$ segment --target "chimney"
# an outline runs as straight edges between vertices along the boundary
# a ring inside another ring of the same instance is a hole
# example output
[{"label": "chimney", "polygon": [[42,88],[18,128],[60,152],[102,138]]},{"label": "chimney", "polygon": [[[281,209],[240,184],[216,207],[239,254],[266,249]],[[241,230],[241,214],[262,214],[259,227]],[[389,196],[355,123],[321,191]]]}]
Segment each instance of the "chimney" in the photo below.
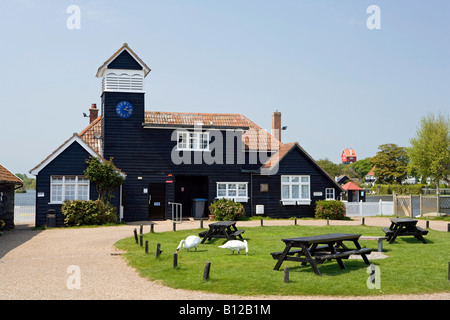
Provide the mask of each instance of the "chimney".
[{"label": "chimney", "polygon": [[281,112],[277,112],[279,111],[277,109],[272,115],[272,135],[278,139],[281,143]]},{"label": "chimney", "polygon": [[98,118],[98,110],[96,106],[96,104],[92,104],[90,110],[89,108],[90,114],[90,123],[91,123]]}]

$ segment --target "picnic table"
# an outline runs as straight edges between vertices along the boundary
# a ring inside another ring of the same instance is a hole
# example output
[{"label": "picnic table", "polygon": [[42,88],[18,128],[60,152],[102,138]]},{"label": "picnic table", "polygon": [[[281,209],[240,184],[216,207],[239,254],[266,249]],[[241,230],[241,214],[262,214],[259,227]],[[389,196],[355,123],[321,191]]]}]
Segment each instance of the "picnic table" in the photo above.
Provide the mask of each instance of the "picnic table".
[{"label": "picnic table", "polygon": [[[321,264],[326,260],[336,259],[341,270],[346,268],[341,259],[346,259],[351,255],[361,255],[365,263],[370,266],[369,259],[365,256],[374,250],[370,248],[361,248],[358,240],[362,234],[351,234],[335,233],[333,234],[328,234],[295,238],[281,239],[285,244],[285,249],[281,252],[275,252],[271,253],[272,257],[278,261],[273,270],[278,270],[284,261],[298,261],[303,265],[310,264],[316,275],[322,276],[316,264]],[[355,245],[356,249],[349,249],[343,242],[351,242]],[[292,250],[292,248],[301,248]]]},{"label": "picnic table", "polygon": [[418,220],[410,218],[390,218],[391,224],[389,228],[382,228],[386,235],[387,241],[391,244],[394,242],[397,236],[413,236],[424,243],[427,243],[422,235],[427,235],[428,231],[424,229],[417,226]]},{"label": "picnic table", "polygon": [[236,225],[236,221],[221,221],[209,224],[209,230],[198,233],[200,237],[203,237],[202,244],[208,239],[209,241],[213,238],[225,238],[228,240],[234,240],[237,236],[242,240],[243,238],[241,234],[246,231],[243,229],[237,229]]}]

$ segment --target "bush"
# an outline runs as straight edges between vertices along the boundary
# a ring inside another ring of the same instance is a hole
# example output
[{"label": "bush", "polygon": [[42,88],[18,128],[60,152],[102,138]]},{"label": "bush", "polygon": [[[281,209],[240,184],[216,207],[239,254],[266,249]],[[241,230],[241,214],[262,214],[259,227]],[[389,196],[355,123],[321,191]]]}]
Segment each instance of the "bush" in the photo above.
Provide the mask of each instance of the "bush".
[{"label": "bush", "polygon": [[209,209],[210,213],[215,215],[215,219],[221,221],[233,221],[240,220],[245,218],[245,211],[244,207],[241,203],[237,203],[232,200],[222,198],[222,199],[217,200],[213,203],[210,204]]},{"label": "bush", "polygon": [[101,200],[91,201],[93,200],[86,201],[77,200],[73,201],[65,201],[62,206],[61,211],[64,216],[65,216],[64,223],[67,226],[95,225],[99,225],[111,223],[118,223],[118,219],[115,208],[110,203],[105,203]]},{"label": "bush", "polygon": [[343,220],[346,216],[346,208],[344,203],[340,201],[339,201],[318,200],[320,201],[316,201],[315,216],[315,218],[322,219],[331,218],[329,219],[336,220]]}]

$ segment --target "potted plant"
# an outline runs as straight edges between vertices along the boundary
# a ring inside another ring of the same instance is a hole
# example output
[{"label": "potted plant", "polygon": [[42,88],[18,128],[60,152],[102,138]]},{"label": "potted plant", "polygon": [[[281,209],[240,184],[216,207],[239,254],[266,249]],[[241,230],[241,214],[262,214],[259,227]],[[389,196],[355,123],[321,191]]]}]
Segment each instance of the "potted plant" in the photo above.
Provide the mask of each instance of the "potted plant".
[{"label": "potted plant", "polygon": [[214,220],[215,218],[215,206],[213,204],[212,202],[208,208],[210,213],[209,216],[209,220]]}]

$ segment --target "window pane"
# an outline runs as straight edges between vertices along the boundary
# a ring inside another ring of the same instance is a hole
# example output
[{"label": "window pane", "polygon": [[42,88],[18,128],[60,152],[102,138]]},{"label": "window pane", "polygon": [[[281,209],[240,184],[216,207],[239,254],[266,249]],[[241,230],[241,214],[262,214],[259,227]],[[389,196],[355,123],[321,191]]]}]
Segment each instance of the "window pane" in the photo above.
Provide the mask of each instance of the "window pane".
[{"label": "window pane", "polygon": [[242,196],[243,197],[247,196],[247,185],[245,184],[239,184],[238,196]]},{"label": "window pane", "polygon": [[282,176],[281,178],[281,182],[284,183],[288,183],[289,182],[289,178],[291,177],[288,176]]},{"label": "window pane", "polygon": [[202,134],[201,135],[201,146],[200,146],[202,150],[208,149],[208,134],[204,133]]},{"label": "window pane", "polygon": [[287,185],[283,185],[282,188],[282,199],[290,199],[289,186]]},{"label": "window pane", "polygon": [[64,200],[75,200],[75,185],[67,185],[66,183],[65,188],[65,193]]},{"label": "window pane", "polygon": [[299,186],[297,185],[292,185],[292,198],[295,199],[299,199]]},{"label": "window pane", "polygon": [[62,185],[52,185],[52,191],[51,198],[51,202],[61,202],[62,200]]},{"label": "window pane", "polygon": [[302,188],[302,197],[300,198],[305,199],[309,199],[309,185],[303,185],[301,186]]},{"label": "window pane", "polygon": [[78,200],[89,200],[88,190],[88,186],[84,185],[79,185],[78,188]]},{"label": "window pane", "polygon": [[292,178],[291,176],[291,181],[294,182],[299,182],[299,177],[297,176],[293,176]]},{"label": "window pane", "polygon": [[310,182],[309,181],[309,177],[301,177],[301,182],[306,183]]}]

